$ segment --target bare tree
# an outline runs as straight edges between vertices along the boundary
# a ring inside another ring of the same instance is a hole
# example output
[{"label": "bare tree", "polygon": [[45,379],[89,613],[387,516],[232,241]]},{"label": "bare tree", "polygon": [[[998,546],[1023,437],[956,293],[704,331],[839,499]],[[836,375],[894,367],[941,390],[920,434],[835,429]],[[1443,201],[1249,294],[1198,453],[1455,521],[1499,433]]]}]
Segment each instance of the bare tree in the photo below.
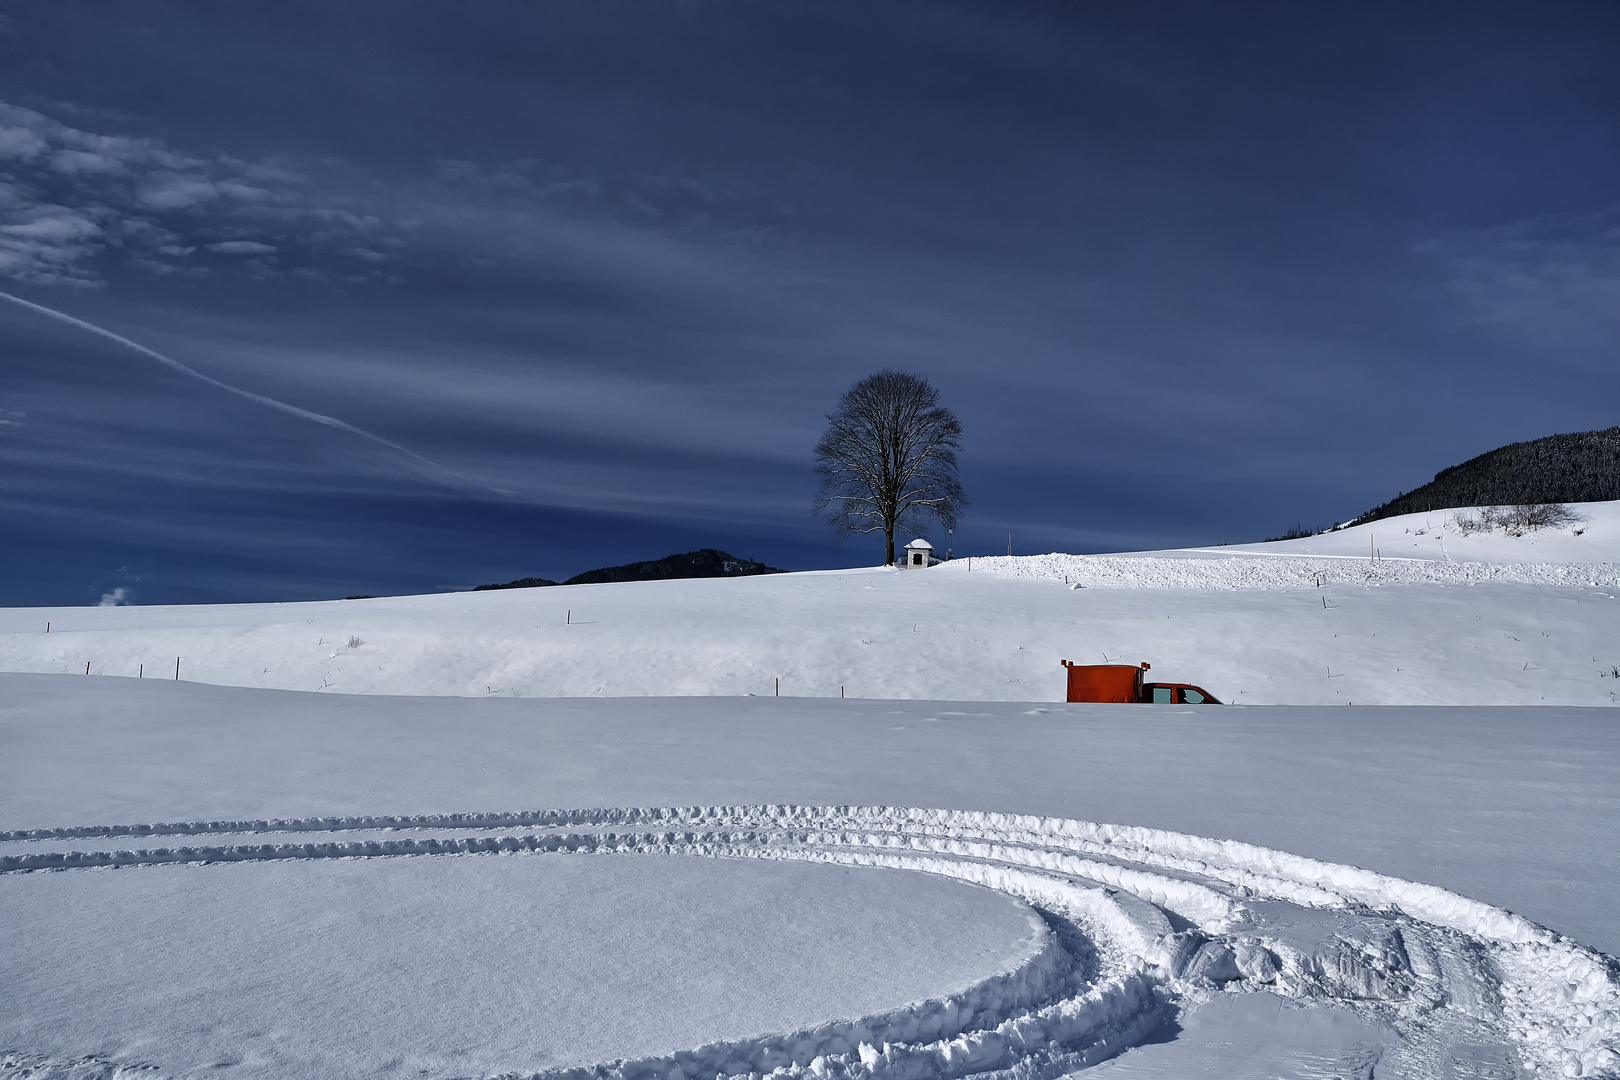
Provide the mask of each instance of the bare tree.
[{"label": "bare tree", "polygon": [[814,512],[825,515],[840,535],[881,532],[885,535],[885,563],[895,562],[894,532],[897,527],[915,527],[923,517],[932,516],[948,529],[955,529],[961,511],[968,505],[959,482],[956,452],[960,448],[961,425],[955,413],[938,405],[939,392],[923,377],[887,368],[855,383],[841,398],[816,449],[816,471],[822,482]]}]

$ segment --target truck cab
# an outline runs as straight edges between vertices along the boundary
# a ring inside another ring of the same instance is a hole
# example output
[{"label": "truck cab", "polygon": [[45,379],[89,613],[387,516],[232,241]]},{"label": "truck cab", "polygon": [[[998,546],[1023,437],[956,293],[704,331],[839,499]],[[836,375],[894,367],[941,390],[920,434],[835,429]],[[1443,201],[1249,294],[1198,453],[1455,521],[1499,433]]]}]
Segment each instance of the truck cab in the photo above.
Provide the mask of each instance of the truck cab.
[{"label": "truck cab", "polygon": [[1157,704],[1222,704],[1206,690],[1190,684],[1148,683],[1143,686],[1142,702]]}]

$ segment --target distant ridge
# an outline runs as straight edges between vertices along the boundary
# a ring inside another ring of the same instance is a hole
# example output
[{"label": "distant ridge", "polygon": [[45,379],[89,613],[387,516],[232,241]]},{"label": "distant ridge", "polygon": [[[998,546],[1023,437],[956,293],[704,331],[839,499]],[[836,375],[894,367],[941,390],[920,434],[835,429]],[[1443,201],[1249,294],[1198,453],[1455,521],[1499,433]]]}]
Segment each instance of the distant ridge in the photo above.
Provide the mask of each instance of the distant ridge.
[{"label": "distant ridge", "polygon": [[[753,576],[785,572],[759,562],[740,558],[716,549],[701,549],[696,551],[668,556],[664,558],[587,571],[561,583],[565,585],[676,579]],[[554,586],[560,583],[543,578],[525,578],[507,583],[476,586],[474,591]]]},{"label": "distant ridge", "polygon": [[1510,444],[1441,471],[1430,483],[1390,500],[1356,519],[1358,523],[1405,514],[1461,507],[1620,500],[1620,426],[1602,430],[1552,436]]},{"label": "distant ridge", "polygon": [[559,585],[561,583],[548,579],[533,577],[529,577],[502,584],[487,584],[474,587],[473,591],[481,591],[522,588],[547,587]]}]

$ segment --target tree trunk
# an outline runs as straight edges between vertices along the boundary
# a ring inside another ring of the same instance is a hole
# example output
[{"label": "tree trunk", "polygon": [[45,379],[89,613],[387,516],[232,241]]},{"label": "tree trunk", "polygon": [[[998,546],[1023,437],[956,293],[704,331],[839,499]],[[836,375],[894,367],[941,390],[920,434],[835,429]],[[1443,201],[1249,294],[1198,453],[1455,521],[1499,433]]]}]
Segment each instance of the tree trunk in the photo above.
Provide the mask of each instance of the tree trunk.
[{"label": "tree trunk", "polygon": [[885,564],[890,566],[894,565],[895,559],[894,536],[894,530],[892,526],[885,530],[886,549]]}]

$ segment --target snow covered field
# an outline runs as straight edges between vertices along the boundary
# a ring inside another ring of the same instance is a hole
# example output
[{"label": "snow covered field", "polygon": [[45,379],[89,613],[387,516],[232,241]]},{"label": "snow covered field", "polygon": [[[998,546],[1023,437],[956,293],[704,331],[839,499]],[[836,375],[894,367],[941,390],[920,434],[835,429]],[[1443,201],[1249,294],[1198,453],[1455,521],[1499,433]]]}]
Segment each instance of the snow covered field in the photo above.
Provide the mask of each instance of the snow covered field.
[{"label": "snow covered field", "polygon": [[[792,1077],[1058,1076],[1401,1077],[1620,1076],[1620,742],[1603,650],[1616,650],[1620,506],[1583,506],[1582,536],[1416,538],[1403,518],[1371,525],[1377,560],[1355,555],[1356,530],[1254,549],[962,561],[917,573],[874,570],[289,605],[0,611],[0,731],[0,1077],[700,1077],[744,1072]],[[1266,708],[1066,706],[1058,661],[1104,653]],[[143,663],[170,679],[84,678],[84,662],[109,675]]]},{"label": "snow covered field", "polygon": [[1108,557],[1067,555],[962,559],[921,572],[872,569],[744,578],[610,584],[301,604],[0,610],[0,670],[172,678],[179,657],[181,679],[215,684],[365,694],[517,696],[763,695],[971,700],[1062,700],[1064,682],[1058,662],[1151,661],[1155,677],[1204,685],[1224,701],[1267,704],[1616,704],[1620,692],[1620,503],[1578,506],[1586,521],[1560,532],[1462,537],[1439,514],[1390,519],[1324,536],[1276,544]]},{"label": "snow covered field", "polygon": [[[10,1075],[109,1075],[115,1066],[155,1066],[157,1076],[524,1075],[631,1058],[645,1077],[790,1063],[853,1076],[965,1075],[945,1060],[1006,1026],[1042,1037],[957,1059],[1065,1071],[1142,1038],[1173,1002],[1190,1037],[1141,1046],[1104,1068],[1140,1075],[1316,1076],[1379,1075],[1509,1075],[1523,1063],[1603,1073],[1620,1003],[1608,962],[1572,942],[1620,952],[1617,747],[1607,709],[1210,708],[732,699],[522,701],[326,696],[154,682],[15,675],[1,677],[0,842],[0,982]],[[935,813],[748,809],[783,802],[812,807],[907,805],[958,808]],[[531,812],[566,807],[713,806],[705,813]],[[1258,986],[1283,991],[1284,1012],[1227,1001]],[[1052,818],[1127,822],[1150,831],[1098,829]],[[1276,852],[1197,841],[1197,834],[1236,838]],[[984,818],[983,809],[1040,817]]]}]

